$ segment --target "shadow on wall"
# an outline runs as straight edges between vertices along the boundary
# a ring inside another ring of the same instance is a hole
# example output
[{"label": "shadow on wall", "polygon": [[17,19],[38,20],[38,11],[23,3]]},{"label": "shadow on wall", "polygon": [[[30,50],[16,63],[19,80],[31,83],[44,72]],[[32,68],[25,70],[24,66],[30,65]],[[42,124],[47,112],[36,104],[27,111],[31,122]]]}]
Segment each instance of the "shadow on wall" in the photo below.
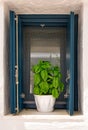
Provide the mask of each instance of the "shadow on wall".
[{"label": "shadow on wall", "polygon": [[3,56],[4,54],[4,62],[3,60],[4,64],[4,114],[6,114],[10,113],[10,58],[9,60],[10,55],[10,51],[9,36],[9,12],[7,8],[8,7],[4,8],[4,20],[5,18],[4,23],[4,49],[3,47],[4,51],[2,52],[4,52]]},{"label": "shadow on wall", "polygon": [[83,53],[82,44],[83,40],[82,42],[83,38],[83,29],[82,31],[83,25],[83,8],[81,8],[79,13],[78,26],[78,108],[82,115],[83,113],[83,73],[82,75],[83,63],[82,65],[83,61]]}]

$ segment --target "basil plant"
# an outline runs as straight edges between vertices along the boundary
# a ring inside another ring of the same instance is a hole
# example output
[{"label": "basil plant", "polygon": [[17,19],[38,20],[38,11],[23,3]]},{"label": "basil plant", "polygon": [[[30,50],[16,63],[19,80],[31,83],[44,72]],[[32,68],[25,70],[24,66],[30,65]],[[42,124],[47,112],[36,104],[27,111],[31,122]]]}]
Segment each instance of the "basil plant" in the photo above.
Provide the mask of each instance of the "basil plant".
[{"label": "basil plant", "polygon": [[53,95],[54,98],[58,98],[61,92],[63,92],[64,88],[64,85],[62,81],[62,75],[60,69],[60,67],[51,65],[52,64],[48,61],[41,61],[41,60],[37,63],[39,64],[37,64],[32,67],[32,70],[34,74],[34,84],[33,93],[36,95]]}]

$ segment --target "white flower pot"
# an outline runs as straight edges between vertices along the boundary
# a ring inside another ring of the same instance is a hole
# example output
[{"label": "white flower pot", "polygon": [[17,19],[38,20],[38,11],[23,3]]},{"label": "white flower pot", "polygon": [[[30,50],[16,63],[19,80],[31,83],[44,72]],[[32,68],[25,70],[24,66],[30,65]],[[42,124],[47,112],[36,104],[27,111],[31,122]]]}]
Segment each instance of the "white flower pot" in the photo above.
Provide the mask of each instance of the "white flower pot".
[{"label": "white flower pot", "polygon": [[54,110],[55,101],[56,99],[51,95],[34,95],[37,109],[39,112],[50,112]]}]

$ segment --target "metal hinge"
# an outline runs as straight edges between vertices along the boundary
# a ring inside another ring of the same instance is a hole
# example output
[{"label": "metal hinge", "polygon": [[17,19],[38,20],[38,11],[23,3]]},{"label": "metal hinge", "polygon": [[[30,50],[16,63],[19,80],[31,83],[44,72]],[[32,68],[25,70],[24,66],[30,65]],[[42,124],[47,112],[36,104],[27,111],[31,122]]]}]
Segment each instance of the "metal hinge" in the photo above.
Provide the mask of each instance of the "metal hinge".
[{"label": "metal hinge", "polygon": [[20,96],[21,98],[25,98],[25,94],[23,93],[21,93]]},{"label": "metal hinge", "polygon": [[70,95],[66,92],[64,95],[64,98],[68,98],[69,96]]},{"label": "metal hinge", "polygon": [[15,69],[15,74],[16,84],[20,83],[18,81],[18,66],[16,64]]},{"label": "metal hinge", "polygon": [[13,18],[15,19],[15,21],[19,20],[16,18],[18,17]]},{"label": "metal hinge", "polygon": [[16,14],[14,21],[15,19],[16,25],[16,60],[15,71],[15,75],[16,89],[16,109],[15,107],[16,113],[19,113],[19,90],[18,86],[19,88],[18,75],[18,16]]},{"label": "metal hinge", "polygon": [[16,106],[15,110],[17,111],[18,109]]},{"label": "metal hinge", "polygon": [[18,15],[16,15],[17,16],[13,19],[18,23]]},{"label": "metal hinge", "polygon": [[67,84],[70,78],[70,73],[68,69],[67,72],[66,82]]}]

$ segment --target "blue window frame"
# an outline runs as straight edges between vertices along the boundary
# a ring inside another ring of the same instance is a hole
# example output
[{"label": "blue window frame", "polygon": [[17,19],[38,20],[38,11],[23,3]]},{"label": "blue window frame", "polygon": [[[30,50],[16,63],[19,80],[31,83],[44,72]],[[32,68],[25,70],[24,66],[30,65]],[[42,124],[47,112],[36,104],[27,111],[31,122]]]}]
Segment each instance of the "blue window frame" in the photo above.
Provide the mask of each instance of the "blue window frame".
[{"label": "blue window frame", "polygon": [[[70,81],[69,86],[70,96],[68,96],[67,104],[67,108],[69,112],[70,115],[72,115],[74,111],[74,110],[78,110],[78,93],[77,78],[77,35],[73,34],[75,29],[76,34],[78,33],[77,30],[77,26],[78,16],[71,12],[71,14],[63,15],[49,15],[51,14],[45,15],[46,14],[40,15],[18,15],[18,55],[19,63],[18,67],[19,73],[19,93],[18,95],[19,99],[19,111],[21,111],[22,110],[24,106],[23,105],[23,100],[20,95],[23,91],[22,86],[22,70],[23,72],[22,63],[22,54],[23,56],[22,49],[22,41],[23,43],[22,28],[25,26],[40,26],[40,24],[44,24],[48,27],[53,27],[51,26],[60,27],[66,27],[69,33],[68,34],[68,48],[70,49],[69,53],[70,53],[69,65],[70,69]],[[14,67],[16,63],[15,62],[16,55],[15,48],[16,37],[15,22],[14,17],[15,19],[15,13],[11,11],[10,14],[10,91],[11,95],[10,99],[11,99],[10,105],[11,109],[11,113],[16,113],[16,103],[17,103],[16,98],[17,94],[16,96],[15,84],[16,86],[15,81],[14,74],[15,72]],[[74,81],[75,78],[75,83]],[[76,53],[74,53],[75,51]]]}]

